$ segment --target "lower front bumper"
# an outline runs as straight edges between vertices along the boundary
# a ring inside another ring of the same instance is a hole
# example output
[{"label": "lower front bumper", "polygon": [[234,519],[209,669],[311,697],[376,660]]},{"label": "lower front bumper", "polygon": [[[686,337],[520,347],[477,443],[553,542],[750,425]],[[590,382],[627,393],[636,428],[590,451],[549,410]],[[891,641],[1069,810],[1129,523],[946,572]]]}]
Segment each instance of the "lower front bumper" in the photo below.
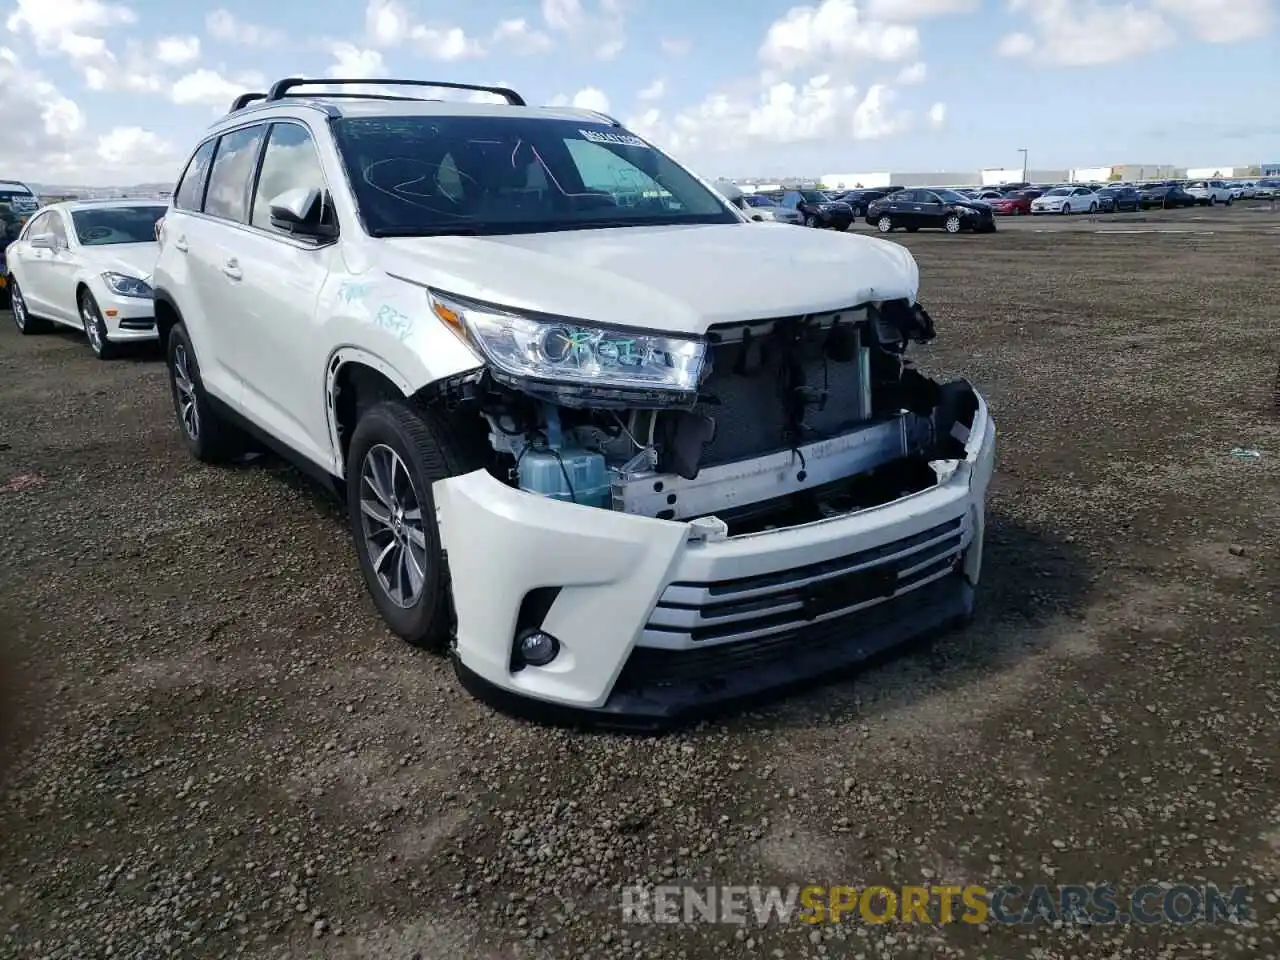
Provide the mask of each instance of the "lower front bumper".
[{"label": "lower front bumper", "polygon": [[523,697],[490,682],[455,657],[455,670],[465,688],[478,698],[508,713],[542,722],[634,731],[659,731],[739,708],[759,707],[769,701],[837,679],[910,642],[926,640],[967,624],[973,611],[975,590],[959,570],[922,588],[862,612],[809,626],[781,638],[687,651],[635,648],[607,701],[600,707],[573,707]]}]

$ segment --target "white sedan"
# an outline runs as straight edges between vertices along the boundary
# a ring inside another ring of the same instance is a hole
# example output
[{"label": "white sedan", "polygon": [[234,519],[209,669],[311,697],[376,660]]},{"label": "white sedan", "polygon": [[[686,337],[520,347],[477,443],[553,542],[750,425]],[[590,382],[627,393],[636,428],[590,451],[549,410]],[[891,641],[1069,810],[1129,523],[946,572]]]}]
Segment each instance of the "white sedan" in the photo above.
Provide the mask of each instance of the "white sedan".
[{"label": "white sedan", "polygon": [[1083,186],[1064,186],[1051,189],[1031,202],[1032,215],[1049,213],[1069,215],[1075,213],[1096,213],[1100,204],[1100,199],[1093,189]]},{"label": "white sedan", "polygon": [[158,255],[156,222],[166,214],[167,206],[156,201],[112,200],[108,201],[67,201],[47,206],[32,216],[15,242],[6,251],[14,321],[23,334],[37,333],[55,324],[83,329],[96,356],[108,360],[124,343],[157,339],[151,278]]}]

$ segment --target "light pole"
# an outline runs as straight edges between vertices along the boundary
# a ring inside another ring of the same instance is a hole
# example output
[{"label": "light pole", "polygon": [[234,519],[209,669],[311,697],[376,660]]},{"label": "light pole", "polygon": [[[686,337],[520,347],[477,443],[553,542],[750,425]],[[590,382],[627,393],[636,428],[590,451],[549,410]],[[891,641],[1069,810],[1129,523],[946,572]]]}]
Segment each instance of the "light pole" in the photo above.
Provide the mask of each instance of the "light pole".
[{"label": "light pole", "polygon": [[1018,152],[1022,154],[1022,174],[1021,178],[1023,182],[1027,182],[1028,172],[1028,162],[1027,157],[1028,153],[1027,148],[1019,148]]}]

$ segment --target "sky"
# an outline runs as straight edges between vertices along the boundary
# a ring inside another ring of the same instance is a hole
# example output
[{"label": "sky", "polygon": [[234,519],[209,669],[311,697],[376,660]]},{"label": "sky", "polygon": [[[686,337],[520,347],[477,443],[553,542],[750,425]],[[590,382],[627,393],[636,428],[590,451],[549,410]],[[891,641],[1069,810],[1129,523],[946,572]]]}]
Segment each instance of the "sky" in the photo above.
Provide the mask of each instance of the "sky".
[{"label": "sky", "polygon": [[1128,163],[1215,166],[1280,161],[1280,0],[826,0],[805,5],[769,0],[469,0],[467,4],[420,0],[227,0],[224,6],[154,0],[17,0],[7,8],[0,31],[0,176],[82,186],[173,181],[201,132],[226,110],[233,97],[284,76],[407,77],[513,85],[532,104],[567,103],[607,111],[705,176],[816,176],[828,172],[958,171],[1021,166],[1024,147],[1032,170]]}]

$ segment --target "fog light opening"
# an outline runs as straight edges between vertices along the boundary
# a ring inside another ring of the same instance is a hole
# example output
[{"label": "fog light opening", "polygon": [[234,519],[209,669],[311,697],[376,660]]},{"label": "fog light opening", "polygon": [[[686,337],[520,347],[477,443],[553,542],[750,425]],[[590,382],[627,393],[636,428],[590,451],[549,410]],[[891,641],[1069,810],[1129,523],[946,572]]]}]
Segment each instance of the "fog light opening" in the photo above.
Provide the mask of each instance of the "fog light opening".
[{"label": "fog light opening", "polygon": [[541,630],[534,629],[521,633],[517,639],[517,648],[518,662],[523,665],[539,667],[547,665],[553,661],[560,651],[559,641],[553,636]]}]

